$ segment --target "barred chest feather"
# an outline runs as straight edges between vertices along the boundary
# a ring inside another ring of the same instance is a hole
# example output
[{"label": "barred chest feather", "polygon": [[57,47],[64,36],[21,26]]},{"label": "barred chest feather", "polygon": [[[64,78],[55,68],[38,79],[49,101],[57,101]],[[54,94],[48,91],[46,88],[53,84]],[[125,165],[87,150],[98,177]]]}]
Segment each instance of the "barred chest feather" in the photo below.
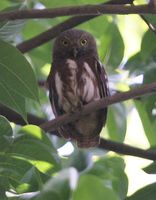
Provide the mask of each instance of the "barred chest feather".
[{"label": "barred chest feather", "polygon": [[100,99],[100,93],[97,82],[96,77],[93,72],[88,63],[86,62],[82,62],[81,66],[79,66],[80,64],[73,60],[67,58],[65,66],[65,72],[64,70],[62,74],[58,70],[55,74],[54,80],[55,80],[56,91],[58,95],[58,101],[59,107],[61,107],[65,112],[69,112],[83,104],[89,103],[89,102]]}]

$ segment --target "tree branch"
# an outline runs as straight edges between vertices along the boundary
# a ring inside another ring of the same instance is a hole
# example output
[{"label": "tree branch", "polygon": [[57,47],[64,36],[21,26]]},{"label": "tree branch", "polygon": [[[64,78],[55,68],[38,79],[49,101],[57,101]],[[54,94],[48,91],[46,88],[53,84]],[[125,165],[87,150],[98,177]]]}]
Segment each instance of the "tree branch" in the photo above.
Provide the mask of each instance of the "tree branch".
[{"label": "tree branch", "polygon": [[88,5],[74,6],[58,8],[45,9],[39,10],[35,9],[31,10],[18,10],[7,12],[1,12],[0,15],[0,20],[8,20],[25,19],[44,18],[53,18],[63,16],[80,15],[78,16],[85,15],[97,15],[97,16],[105,14],[121,14],[119,15],[128,14],[156,14],[156,9],[155,7],[151,8],[151,6],[149,4],[145,5],[133,5],[129,6],[125,5],[104,5],[99,4],[97,5]]},{"label": "tree branch", "polygon": [[115,152],[120,154],[134,156],[143,158],[151,160],[156,160],[156,151],[154,150],[145,150],[135,147],[133,147],[129,145],[123,144],[116,142],[108,140],[101,138],[99,146],[99,148]]},{"label": "tree branch", "polygon": [[110,105],[134,98],[135,98],[152,93],[152,92],[156,92],[156,82],[153,83],[149,84],[148,84],[138,88],[131,90],[127,92],[118,93],[112,96],[100,99],[100,100],[92,102],[84,106],[80,111],[73,114],[69,113],[70,114],[65,114],[57,117],[56,119],[49,121],[45,123],[40,126],[42,128],[46,131],[52,131],[57,129],[58,127],[76,120],[82,117],[83,116],[96,111],[100,109],[104,108]]},{"label": "tree branch", "polygon": [[[57,25],[42,33],[32,38],[17,45],[17,48],[23,53],[25,53],[47,42],[50,40],[54,39],[57,35],[66,30],[74,27],[78,25],[94,18],[98,16],[95,15],[89,15],[85,16],[76,16],[69,19]],[[112,0],[102,4],[100,5],[113,4],[129,4],[133,3],[134,0]]]},{"label": "tree branch", "polygon": [[[121,144],[121,143],[108,140],[101,138],[99,146],[99,148],[106,150],[112,151],[120,154],[134,156],[148,159],[152,160],[156,160],[156,151],[149,150],[145,150],[138,148],[130,146],[131,145]],[[0,114],[6,117],[8,120],[20,125],[26,125],[25,121],[24,121],[20,115],[15,112],[4,106],[0,105]],[[30,124],[34,124],[39,126],[41,123],[46,122],[46,119],[40,118],[35,116],[31,114],[28,114],[28,121]],[[53,135],[57,135],[55,136],[61,137],[57,131],[52,131],[54,132],[49,132]]]}]

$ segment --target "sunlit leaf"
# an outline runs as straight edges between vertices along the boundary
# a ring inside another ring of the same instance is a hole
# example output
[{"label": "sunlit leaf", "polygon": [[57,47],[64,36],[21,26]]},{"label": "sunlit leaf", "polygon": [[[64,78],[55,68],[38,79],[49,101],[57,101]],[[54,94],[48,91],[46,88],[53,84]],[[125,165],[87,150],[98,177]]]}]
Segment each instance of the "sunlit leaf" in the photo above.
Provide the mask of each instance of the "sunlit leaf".
[{"label": "sunlit leaf", "polygon": [[56,150],[54,148],[50,140],[41,129],[36,126],[31,125],[27,125],[19,131],[19,133],[18,137],[16,137],[11,149],[11,152],[15,155],[19,157],[27,159],[30,163],[31,163],[40,171],[44,173],[50,174],[50,175],[60,169],[60,165],[59,160],[57,156]]},{"label": "sunlit leaf", "polygon": [[77,188],[74,193],[73,196],[73,200],[83,200],[81,199],[90,200],[94,200],[98,199],[99,200],[103,200],[104,198],[108,200],[119,200],[119,199],[114,191],[108,187],[106,185],[101,179],[95,176],[91,175],[84,175],[80,177]]}]

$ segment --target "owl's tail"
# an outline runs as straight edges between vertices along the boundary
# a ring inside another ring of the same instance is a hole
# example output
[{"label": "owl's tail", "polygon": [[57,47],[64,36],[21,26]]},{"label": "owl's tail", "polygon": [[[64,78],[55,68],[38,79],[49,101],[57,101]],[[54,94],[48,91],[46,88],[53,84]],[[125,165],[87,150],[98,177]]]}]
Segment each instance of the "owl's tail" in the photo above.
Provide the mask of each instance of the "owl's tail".
[{"label": "owl's tail", "polygon": [[90,137],[82,137],[76,138],[76,142],[78,147],[81,148],[86,148],[97,147],[99,145],[100,141],[100,137],[98,136],[94,136]]}]

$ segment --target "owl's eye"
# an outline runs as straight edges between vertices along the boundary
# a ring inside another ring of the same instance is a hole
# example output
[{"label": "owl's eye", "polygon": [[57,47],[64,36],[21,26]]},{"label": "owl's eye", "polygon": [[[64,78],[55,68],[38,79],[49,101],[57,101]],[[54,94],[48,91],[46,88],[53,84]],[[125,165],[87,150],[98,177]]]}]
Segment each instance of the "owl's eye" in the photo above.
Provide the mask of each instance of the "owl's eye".
[{"label": "owl's eye", "polygon": [[64,46],[68,46],[69,45],[69,41],[66,39],[62,39],[61,42]]},{"label": "owl's eye", "polygon": [[86,39],[82,39],[81,38],[80,43],[82,46],[86,46],[87,44],[87,40]]}]

